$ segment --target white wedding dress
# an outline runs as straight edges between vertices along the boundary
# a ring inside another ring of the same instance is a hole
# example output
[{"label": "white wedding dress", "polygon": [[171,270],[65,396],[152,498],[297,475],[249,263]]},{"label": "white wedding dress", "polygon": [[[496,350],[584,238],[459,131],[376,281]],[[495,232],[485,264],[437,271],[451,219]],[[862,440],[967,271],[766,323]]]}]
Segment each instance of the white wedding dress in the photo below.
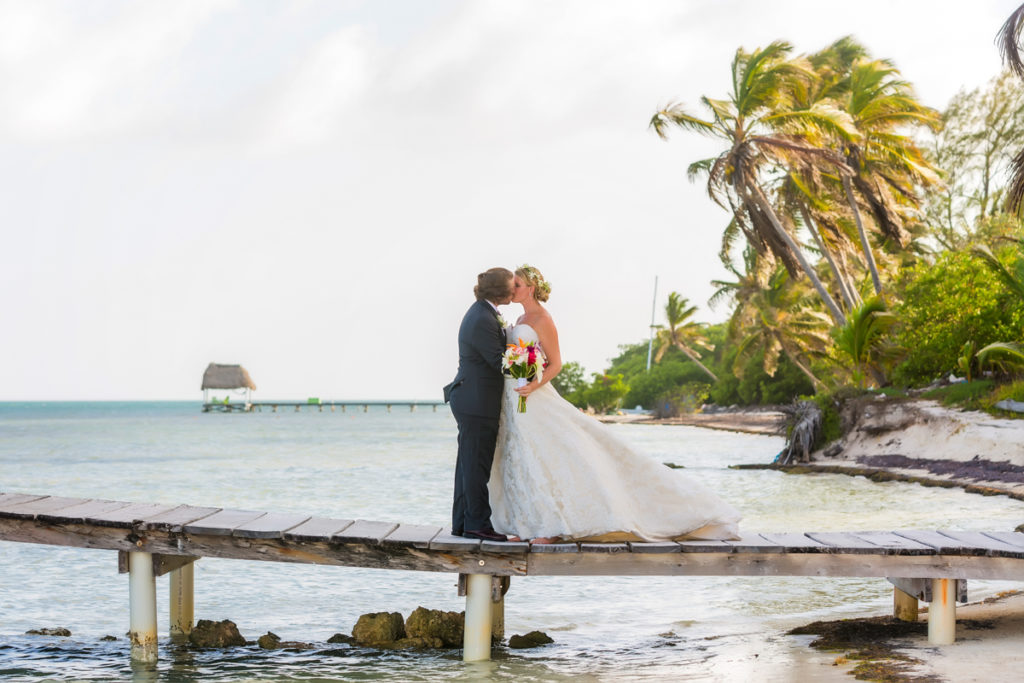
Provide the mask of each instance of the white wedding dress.
[{"label": "white wedding dress", "polygon": [[[496,449],[488,485],[494,530],[526,539],[542,537],[600,541],[698,539],[736,539],[740,512],[697,481],[649,457],[636,452],[612,434],[610,429],[563,399],[549,383],[529,394],[526,413],[518,413],[514,379],[506,381]],[[509,330],[509,338],[538,342],[536,331],[528,325],[521,324]]]}]

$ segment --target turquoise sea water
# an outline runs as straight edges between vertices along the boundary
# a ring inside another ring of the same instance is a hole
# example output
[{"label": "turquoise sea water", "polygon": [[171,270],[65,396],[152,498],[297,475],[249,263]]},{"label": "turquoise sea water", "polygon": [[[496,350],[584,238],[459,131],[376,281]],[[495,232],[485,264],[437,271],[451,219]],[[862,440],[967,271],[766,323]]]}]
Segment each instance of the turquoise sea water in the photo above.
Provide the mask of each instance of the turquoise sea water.
[{"label": "turquoise sea water", "polygon": [[[882,579],[537,577],[514,579],[506,601],[507,634],[544,629],[556,644],[528,652],[497,648],[492,662],[466,666],[458,652],[384,652],[326,644],[331,634],[349,631],[361,613],[380,611],[412,612],[417,606],[461,611],[454,575],[204,559],[196,564],[196,618],[232,619],[249,640],[273,630],[280,638],[314,643],[313,650],[265,652],[252,645],[223,652],[187,650],[163,639],[156,669],[132,668],[128,656],[128,583],[113,552],[0,542],[0,678],[7,680],[273,681],[288,680],[737,680],[848,680],[828,656],[808,651],[805,637],[784,636],[784,630],[811,620],[891,611],[891,587]],[[456,429],[449,410],[372,408],[368,411],[201,414],[198,403],[0,403],[0,491],[232,507],[444,525],[448,519]],[[610,428],[652,459],[680,464],[744,511],[743,528],[754,530],[820,530],[907,528],[1012,529],[1023,520],[1024,504],[1001,497],[988,498],[951,490],[828,475],[790,476],[775,472],[728,470],[728,464],[769,461],[782,445],[779,438],[667,426],[615,425]],[[28,628],[69,627],[71,638],[28,636]],[[972,600],[1007,587],[994,582],[971,582]],[[157,585],[161,634],[167,625],[166,582]]]}]

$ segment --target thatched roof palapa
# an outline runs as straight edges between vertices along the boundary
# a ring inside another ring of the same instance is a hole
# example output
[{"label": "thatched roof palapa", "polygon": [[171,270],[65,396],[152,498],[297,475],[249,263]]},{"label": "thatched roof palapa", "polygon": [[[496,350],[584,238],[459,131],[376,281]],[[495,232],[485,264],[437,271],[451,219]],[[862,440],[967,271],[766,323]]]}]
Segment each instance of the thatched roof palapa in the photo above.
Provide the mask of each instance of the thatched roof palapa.
[{"label": "thatched roof palapa", "polygon": [[234,365],[210,363],[204,372],[201,389],[232,389],[247,388],[253,390],[257,389],[248,372],[240,365]]}]

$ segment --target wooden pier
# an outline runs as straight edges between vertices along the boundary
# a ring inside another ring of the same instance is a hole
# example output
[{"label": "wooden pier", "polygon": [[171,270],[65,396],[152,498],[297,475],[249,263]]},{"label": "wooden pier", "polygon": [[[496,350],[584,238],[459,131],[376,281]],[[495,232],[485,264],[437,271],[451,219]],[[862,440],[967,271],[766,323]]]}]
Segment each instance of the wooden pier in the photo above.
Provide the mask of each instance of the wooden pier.
[{"label": "wooden pier", "polygon": [[437,412],[438,407],[446,404],[440,401],[322,401],[318,402],[284,401],[265,401],[229,403],[214,402],[202,403],[202,412],[262,412],[265,408],[273,412],[280,410],[292,409],[296,412],[300,412],[304,409],[311,412],[324,412],[325,407],[330,413],[338,411],[345,413],[349,407],[364,412],[369,412],[370,407],[385,407],[390,414],[393,407],[408,407],[411,413],[420,407],[431,407],[433,412]]},{"label": "wooden pier", "polygon": [[492,628],[503,623],[504,599],[510,577],[555,575],[682,576],[813,576],[886,578],[895,585],[894,602],[897,616],[916,620],[918,599],[931,601],[927,623],[930,643],[952,644],[955,634],[955,602],[965,600],[964,579],[1002,579],[1024,581],[1024,533],[923,530],[856,532],[746,533],[741,540],[646,543],[490,543],[451,535],[448,530],[436,526],[170,504],[128,502],[0,492],[0,540],[119,551],[119,566],[130,575],[130,630],[133,659],[152,662],[156,657],[156,621],[155,576],[170,573],[171,634],[188,634],[194,621],[192,563],[202,557],[457,573],[467,598],[464,657],[467,661],[489,659]]}]

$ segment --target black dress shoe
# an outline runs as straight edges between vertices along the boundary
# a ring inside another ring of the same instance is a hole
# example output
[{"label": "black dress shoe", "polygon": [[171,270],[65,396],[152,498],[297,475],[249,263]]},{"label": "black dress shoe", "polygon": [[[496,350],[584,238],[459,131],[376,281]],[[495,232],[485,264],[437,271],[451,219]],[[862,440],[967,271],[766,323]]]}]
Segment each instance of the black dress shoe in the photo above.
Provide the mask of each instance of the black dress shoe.
[{"label": "black dress shoe", "polygon": [[488,541],[497,542],[507,542],[507,536],[503,534],[498,533],[492,529],[486,529],[482,530],[466,530],[462,533],[464,537],[475,538]]},{"label": "black dress shoe", "polygon": [[452,530],[452,535],[462,537],[464,533],[462,530]]}]

